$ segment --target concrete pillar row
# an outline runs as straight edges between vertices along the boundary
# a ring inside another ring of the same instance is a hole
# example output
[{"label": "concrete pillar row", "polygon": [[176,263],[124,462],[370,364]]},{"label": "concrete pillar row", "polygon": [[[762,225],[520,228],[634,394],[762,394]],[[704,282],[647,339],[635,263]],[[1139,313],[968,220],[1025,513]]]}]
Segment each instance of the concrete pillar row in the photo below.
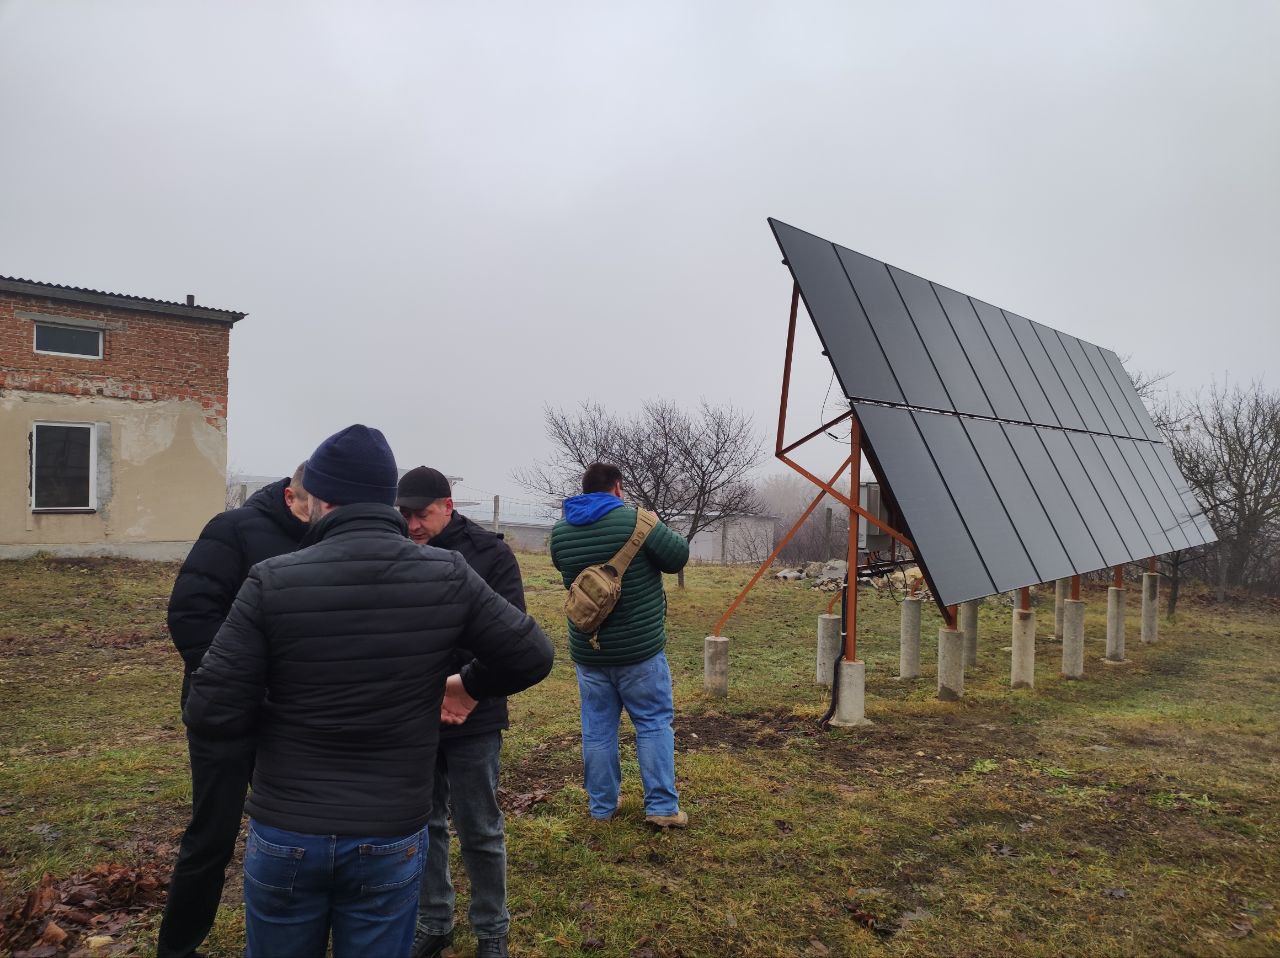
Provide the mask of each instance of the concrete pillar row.
[{"label": "concrete pillar row", "polygon": [[900,639],[900,668],[899,679],[906,680],[918,678],[921,674],[921,598],[909,596],[903,599],[901,614]]},{"label": "concrete pillar row", "polygon": [[943,701],[957,701],[963,696],[964,680],[964,635],[959,629],[948,629],[945,625],[939,629],[938,640],[938,652],[937,697]]},{"label": "concrete pillar row", "polygon": [[1014,609],[1013,614],[1011,671],[1011,689],[1034,688],[1035,641],[1035,614],[1032,610]]},{"label": "concrete pillar row", "polygon": [[1064,605],[1064,618],[1062,648],[1062,676],[1067,679],[1076,680],[1084,678],[1085,670],[1084,623],[1085,617],[1085,602],[1081,600],[1066,599]]},{"label": "concrete pillar row", "polygon": [[976,666],[977,660],[978,611],[982,600],[970,600],[960,604],[959,610],[959,629],[963,636],[963,664],[966,668]]},{"label": "concrete pillar row", "polygon": [[704,640],[704,691],[712,696],[725,697],[728,693],[728,638],[719,636],[706,636]]},{"label": "concrete pillar row", "polygon": [[839,664],[838,682],[839,686],[836,712],[829,723],[834,726],[843,727],[865,726],[873,723],[865,717],[865,662],[859,660],[851,662],[842,659]]},{"label": "concrete pillar row", "polygon": [[1062,641],[1064,636],[1064,624],[1065,604],[1070,594],[1070,576],[1055,580],[1055,604],[1054,637],[1056,641]]},{"label": "concrete pillar row", "polygon": [[1125,662],[1125,589],[1113,587],[1108,587],[1106,654],[1106,661],[1114,663]]},{"label": "concrete pillar row", "polygon": [[823,614],[818,617],[817,648],[815,676],[815,684],[830,687],[833,680],[836,660],[842,655],[841,626],[841,616],[831,614]]},{"label": "concrete pillar row", "polygon": [[1160,577],[1158,573],[1143,573],[1141,624],[1141,642],[1150,644],[1158,641],[1158,609],[1159,581]]}]

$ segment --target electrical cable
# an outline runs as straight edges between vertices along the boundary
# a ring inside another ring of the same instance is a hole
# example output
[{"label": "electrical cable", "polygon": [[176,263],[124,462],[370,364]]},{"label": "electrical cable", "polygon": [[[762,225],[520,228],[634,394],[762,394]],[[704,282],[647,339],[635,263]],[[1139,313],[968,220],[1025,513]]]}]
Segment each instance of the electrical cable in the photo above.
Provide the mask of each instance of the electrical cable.
[{"label": "electrical cable", "polygon": [[[838,706],[839,696],[839,667],[844,654],[845,635],[844,628],[847,623],[847,610],[849,574],[847,569],[845,581],[841,591],[841,646],[839,652],[833,659],[833,671],[831,683],[831,696],[828,710],[819,721],[819,728],[823,731],[829,731],[831,718],[835,715]],[[856,574],[854,581],[856,586]]]}]

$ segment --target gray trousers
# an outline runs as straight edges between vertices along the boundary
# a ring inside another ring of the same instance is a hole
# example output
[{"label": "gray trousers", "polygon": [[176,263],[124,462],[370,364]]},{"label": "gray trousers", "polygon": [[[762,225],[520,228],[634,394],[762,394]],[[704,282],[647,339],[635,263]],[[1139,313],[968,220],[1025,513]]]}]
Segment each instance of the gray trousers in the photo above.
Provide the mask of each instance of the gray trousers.
[{"label": "gray trousers", "polygon": [[468,920],[477,939],[507,935],[510,922],[506,898],[506,861],[504,819],[497,801],[497,794],[502,736],[500,730],[488,733],[441,740],[436,760],[433,808],[428,824],[428,852],[422,877],[418,925],[425,933],[443,935],[453,928],[455,893],[449,873],[449,844],[448,820],[451,816],[472,892]]}]

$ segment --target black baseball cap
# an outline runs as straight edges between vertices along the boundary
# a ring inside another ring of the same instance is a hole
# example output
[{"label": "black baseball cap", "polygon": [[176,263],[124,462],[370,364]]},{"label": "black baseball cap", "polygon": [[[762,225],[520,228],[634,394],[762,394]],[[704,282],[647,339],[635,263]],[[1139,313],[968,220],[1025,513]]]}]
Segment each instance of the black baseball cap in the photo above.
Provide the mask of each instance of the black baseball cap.
[{"label": "black baseball cap", "polygon": [[438,470],[425,466],[420,466],[408,471],[399,479],[395,503],[396,507],[414,510],[421,509],[438,499],[452,497],[451,486],[446,476]]}]

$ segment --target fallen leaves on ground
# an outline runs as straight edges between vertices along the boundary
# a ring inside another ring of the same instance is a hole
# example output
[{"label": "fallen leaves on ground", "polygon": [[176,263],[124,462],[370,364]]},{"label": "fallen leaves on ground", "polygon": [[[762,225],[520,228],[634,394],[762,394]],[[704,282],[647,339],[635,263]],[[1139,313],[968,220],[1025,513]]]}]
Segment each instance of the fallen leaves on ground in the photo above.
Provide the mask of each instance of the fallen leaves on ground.
[{"label": "fallen leaves on ground", "polygon": [[546,801],[549,795],[547,789],[537,789],[527,792],[514,793],[500,787],[497,792],[500,804],[506,813],[518,817],[529,814],[535,805]]},{"label": "fallen leaves on ground", "polygon": [[81,937],[88,937],[94,948],[110,944],[111,937],[138,915],[162,901],[167,884],[167,868],[156,862],[135,866],[102,863],[88,871],[57,881],[47,872],[38,885],[21,904],[0,915],[0,951],[11,950],[14,958],[50,958],[67,953]]}]

